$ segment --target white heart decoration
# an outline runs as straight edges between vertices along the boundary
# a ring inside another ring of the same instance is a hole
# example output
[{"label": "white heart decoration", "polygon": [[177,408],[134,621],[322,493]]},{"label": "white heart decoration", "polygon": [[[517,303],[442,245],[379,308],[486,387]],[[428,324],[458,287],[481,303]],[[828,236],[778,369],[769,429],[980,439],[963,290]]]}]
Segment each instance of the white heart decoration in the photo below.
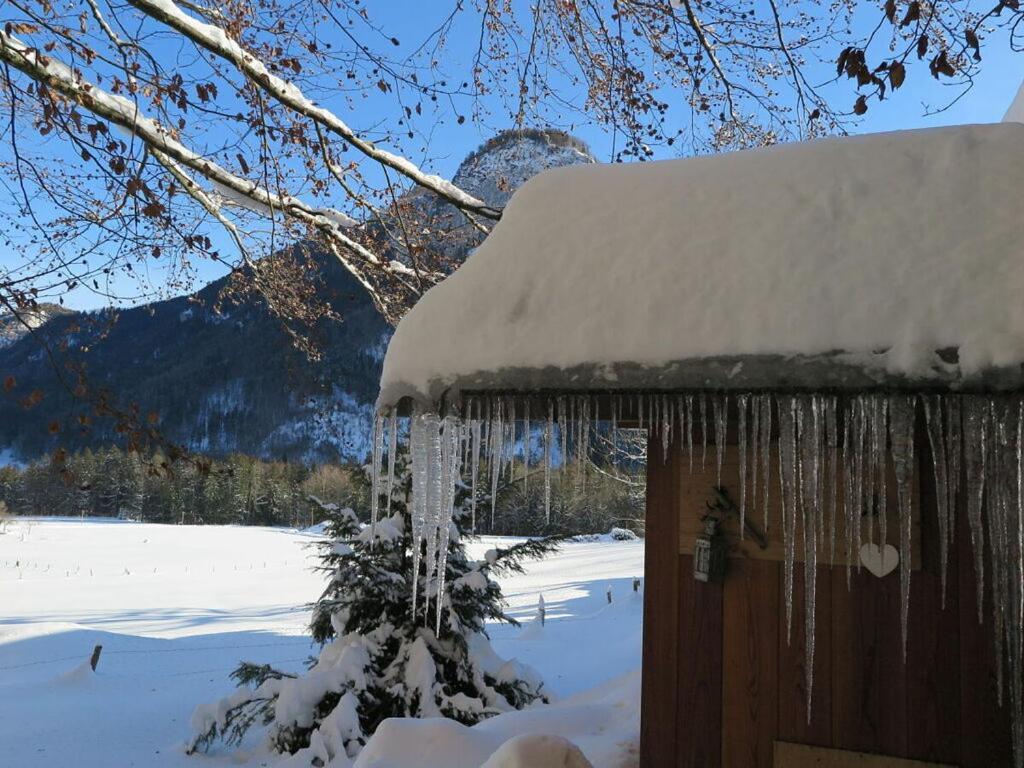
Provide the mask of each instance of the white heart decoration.
[{"label": "white heart decoration", "polygon": [[881,578],[893,572],[898,566],[900,559],[899,551],[892,544],[886,544],[883,549],[874,543],[867,543],[860,548],[860,556],[861,562],[866,569],[875,576]]}]

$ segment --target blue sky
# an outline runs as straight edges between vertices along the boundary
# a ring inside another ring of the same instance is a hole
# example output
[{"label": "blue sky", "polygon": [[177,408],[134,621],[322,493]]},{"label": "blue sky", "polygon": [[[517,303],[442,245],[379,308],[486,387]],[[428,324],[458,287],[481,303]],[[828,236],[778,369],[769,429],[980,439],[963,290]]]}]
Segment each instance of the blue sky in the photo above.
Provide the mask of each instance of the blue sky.
[{"label": "blue sky", "polygon": [[[976,122],[994,122],[1000,120],[1013,98],[1024,75],[1024,57],[1011,53],[1004,39],[993,39],[984,46],[984,67],[974,86],[960,101],[941,113],[928,115],[928,105],[946,104],[955,92],[949,86],[930,79],[926,64],[913,67],[904,87],[896,96],[880,103],[872,102],[868,113],[854,129],[858,133]],[[412,141],[404,141],[397,148],[431,171],[450,177],[463,157],[496,132],[510,126],[504,110],[495,104],[479,123],[469,120],[459,126],[449,111],[441,123],[426,113],[418,128],[423,132]],[[441,5],[420,0],[389,0],[384,10],[376,9],[373,20],[410,46],[424,36],[424,30],[432,29],[443,10]],[[358,113],[349,113],[347,103],[331,103],[329,94],[317,93],[315,97],[328,104],[355,127],[390,124],[395,111],[394,99],[374,93],[359,101]],[[477,40],[464,28],[460,34],[454,34],[444,62],[447,71],[462,73],[467,72]],[[571,131],[589,144],[600,161],[610,159],[612,145],[609,137],[599,126],[562,123],[555,126]],[[104,305],[103,299],[80,288],[65,297],[66,305],[78,309],[93,309]],[[204,261],[197,264],[198,285],[204,284],[223,274],[223,266]],[[830,93],[837,94],[835,104],[852,103],[856,96],[852,83],[844,80],[831,87]],[[830,77],[831,65],[821,65],[822,79]],[[0,254],[0,261],[6,265],[12,261],[10,254]],[[672,93],[662,97],[671,102]],[[671,156],[660,151],[658,157]]]}]

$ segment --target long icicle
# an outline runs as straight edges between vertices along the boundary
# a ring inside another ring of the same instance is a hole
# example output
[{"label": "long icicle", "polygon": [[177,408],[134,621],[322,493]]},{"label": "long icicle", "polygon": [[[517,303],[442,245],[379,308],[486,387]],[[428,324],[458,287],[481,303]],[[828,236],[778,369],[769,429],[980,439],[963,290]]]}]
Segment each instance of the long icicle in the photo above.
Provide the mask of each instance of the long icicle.
[{"label": "long icicle", "polygon": [[[809,724],[811,719],[816,630],[816,610],[817,536],[816,528],[820,513],[819,492],[820,465],[821,421],[818,397],[802,397],[796,400],[796,427],[799,450],[799,467],[800,505],[802,513],[802,530],[804,570],[804,618],[806,718]],[[795,530],[790,532],[791,539],[796,539]],[[792,599],[791,594],[787,599],[791,605]]]},{"label": "long icicle", "polygon": [[397,448],[398,416],[397,409],[393,409],[391,415],[389,422],[388,435],[388,461],[386,506],[385,513],[390,518],[392,505],[392,496],[394,491],[395,473],[397,453]]},{"label": "long icicle", "polygon": [[694,460],[694,443],[693,438],[694,410],[693,405],[694,399],[694,395],[686,395],[686,410],[687,446],[689,461],[689,471],[692,475]]},{"label": "long icicle", "polygon": [[722,469],[726,437],[726,425],[728,406],[728,397],[723,394],[718,394],[713,397],[714,434],[716,457],[716,485],[721,488],[722,482]]},{"label": "long icicle", "polygon": [[914,434],[915,400],[914,396],[898,395],[890,397],[888,403],[890,442],[897,489],[898,518],[900,533],[900,571],[901,599],[900,604],[903,658],[906,662],[912,554],[912,530],[913,512],[912,508],[914,463]]},{"label": "long icicle", "polygon": [[477,527],[476,519],[477,501],[478,494],[477,490],[482,440],[482,422],[479,417],[471,421],[469,436],[471,459],[471,531],[475,536]]},{"label": "long icicle", "polygon": [[707,396],[702,393],[699,398],[699,409],[701,433],[701,470],[704,471],[706,467],[706,458],[708,439]]},{"label": "long icicle", "polygon": [[796,397],[779,398],[778,404],[780,430],[779,445],[781,514],[783,529],[784,563],[784,593],[786,604],[786,635],[788,644],[791,638],[793,605],[794,572],[796,533],[797,480],[796,433]]},{"label": "long icicle", "polygon": [[986,398],[969,396],[964,399],[964,457],[967,493],[967,515],[973,554],[976,582],[977,615],[979,624],[983,623],[985,570],[984,555],[983,504],[987,466],[989,407]]},{"label": "long icicle", "polygon": [[371,547],[372,549],[379,514],[382,479],[382,461],[385,421],[385,417],[377,413],[374,418],[372,438],[371,496]]},{"label": "long icicle", "polygon": [[460,421],[455,416],[448,416],[443,420],[441,437],[442,441],[441,505],[438,516],[438,530],[436,604],[436,613],[435,636],[440,637],[447,572],[448,551],[453,517],[456,488],[459,482],[461,470],[460,464],[462,431]]},{"label": "long icicle", "polygon": [[544,493],[545,525],[550,526],[551,515],[552,465],[552,447],[554,431],[554,402],[550,399],[547,404],[547,417],[544,435]]},{"label": "long icicle", "polygon": [[739,473],[740,537],[744,539],[747,502],[747,415],[749,395],[742,394],[737,397],[738,419],[738,469]]},{"label": "long icicle", "polygon": [[660,426],[662,442],[662,460],[663,464],[667,463],[669,454],[669,449],[673,434],[672,410],[670,399],[663,394],[660,398],[659,408],[660,410]]},{"label": "long icicle", "polygon": [[946,453],[946,443],[943,427],[943,402],[941,396],[936,395],[923,399],[929,444],[933,461],[932,472],[935,483],[935,503],[939,535],[940,559],[941,608],[945,608],[947,588],[947,572],[949,541],[949,525],[950,517],[948,507],[950,499],[949,493],[948,464]]},{"label": "long icicle", "polygon": [[825,399],[825,440],[829,474],[828,483],[829,501],[828,505],[829,519],[828,527],[829,543],[829,562],[831,566],[835,564],[836,526],[837,514],[838,478],[838,469],[837,465],[839,458],[837,414],[838,406],[838,397],[828,395]]},{"label": "long icicle", "polygon": [[772,398],[768,395],[761,395],[760,431],[763,495],[763,522],[766,535],[770,529],[769,508],[770,484],[770,471],[771,463],[770,459],[772,424]]},{"label": "long icicle", "polygon": [[749,444],[751,448],[750,473],[750,507],[751,515],[755,513],[757,508],[758,494],[759,444],[760,406],[757,395],[750,397],[750,433]]},{"label": "long icicle", "polygon": [[429,472],[430,458],[428,454],[429,449],[425,414],[417,409],[414,413],[410,427],[410,448],[413,483],[413,494],[410,521],[412,536],[412,556],[411,613],[415,616],[417,605],[417,598],[422,550],[423,535],[426,521],[427,490],[429,483]]},{"label": "long icicle", "polygon": [[1024,400],[1017,400],[1016,442],[1015,446],[1016,494],[1012,531],[1014,548],[1010,557],[1013,569],[1011,583],[1015,591],[1012,595],[1013,617],[1012,627],[1013,635],[1009,646],[1012,713],[1013,751],[1017,768],[1024,766]]},{"label": "long icicle", "polygon": [[429,607],[429,591],[432,585],[436,593],[437,562],[439,531],[445,496],[444,477],[444,447],[442,443],[442,432],[441,421],[437,414],[427,413],[424,419],[428,459],[425,519],[426,550],[424,592],[424,626],[427,626]]},{"label": "long icicle", "polygon": [[497,398],[492,407],[491,446],[489,464],[491,487],[491,504],[490,531],[493,535],[495,528],[495,519],[497,495],[502,467],[503,433],[504,433],[503,416],[504,405],[502,398]]},{"label": "long icicle", "polygon": [[847,589],[851,589],[851,570],[853,562],[853,521],[852,517],[856,508],[854,496],[855,489],[853,471],[854,467],[853,448],[853,437],[855,433],[854,421],[856,404],[854,399],[848,398],[844,406],[843,431],[843,515]]}]

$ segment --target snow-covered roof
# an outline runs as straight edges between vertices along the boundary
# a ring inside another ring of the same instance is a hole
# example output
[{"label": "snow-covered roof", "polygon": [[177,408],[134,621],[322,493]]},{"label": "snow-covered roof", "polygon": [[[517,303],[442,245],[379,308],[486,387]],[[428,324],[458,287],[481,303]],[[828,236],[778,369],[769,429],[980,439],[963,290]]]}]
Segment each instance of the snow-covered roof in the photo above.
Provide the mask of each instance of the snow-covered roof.
[{"label": "snow-covered roof", "polygon": [[429,291],[398,325],[385,359],[379,406],[390,406],[407,396],[434,403],[453,390],[529,391],[926,385],[1004,388],[1021,386],[1024,340],[1024,124],[1008,123],[937,128],[830,139],[713,156],[649,163],[578,166],[545,171],[516,192],[490,236],[454,275]]}]

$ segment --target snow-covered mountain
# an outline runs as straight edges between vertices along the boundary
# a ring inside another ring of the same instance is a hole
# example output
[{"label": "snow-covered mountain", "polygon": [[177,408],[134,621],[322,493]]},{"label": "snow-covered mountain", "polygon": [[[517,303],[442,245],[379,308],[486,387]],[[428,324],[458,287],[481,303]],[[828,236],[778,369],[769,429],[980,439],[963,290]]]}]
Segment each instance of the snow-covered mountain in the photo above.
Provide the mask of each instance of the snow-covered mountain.
[{"label": "snow-covered mountain", "polygon": [[[225,281],[217,280],[194,294],[115,312],[71,313],[49,305],[39,314],[38,333],[51,340],[61,359],[85,366],[90,384],[108,387],[115,402],[157,412],[165,436],[196,451],[218,455],[239,452],[265,457],[310,460],[365,459],[381,364],[391,331],[360,286],[334,259],[314,256],[319,267],[320,293],[342,318],[315,330],[323,358],[313,365],[290,342],[278,324],[257,301],[247,301],[218,313],[213,308]],[[61,384],[47,355],[13,318],[0,317],[0,378],[14,377],[17,386],[0,396],[0,447],[27,461],[61,446],[70,448],[102,445],[117,440],[110,420],[96,419]],[[456,184],[494,206],[503,206],[517,187],[541,170],[556,166],[594,161],[583,143],[561,132],[530,130],[500,133],[465,159],[455,175]],[[418,189],[408,192],[403,200],[432,220],[434,229],[451,230],[441,238],[446,255],[461,261],[483,238],[456,210]],[[43,394],[43,402],[25,409],[24,398],[35,390]],[[89,430],[80,429],[80,416],[89,419]]]},{"label": "snow-covered mountain", "polygon": [[36,307],[26,311],[0,313],[0,348],[8,346],[35,329],[43,325],[51,319],[55,317],[71,314],[71,311],[57,304],[49,303],[41,303]]}]

